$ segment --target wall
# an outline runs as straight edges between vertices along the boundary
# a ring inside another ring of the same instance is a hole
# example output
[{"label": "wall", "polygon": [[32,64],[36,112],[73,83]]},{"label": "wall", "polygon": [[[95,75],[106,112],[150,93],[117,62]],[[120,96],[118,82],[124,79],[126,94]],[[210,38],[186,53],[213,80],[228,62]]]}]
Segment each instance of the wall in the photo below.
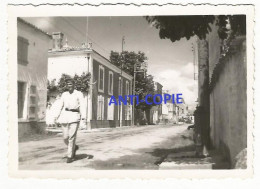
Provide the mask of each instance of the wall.
[{"label": "wall", "polygon": [[215,65],[218,61],[220,57],[221,51],[222,40],[218,37],[218,33],[217,32],[218,28],[215,24],[211,24],[210,27],[212,27],[212,32],[209,33],[207,37],[210,39],[208,44],[209,54],[209,80],[211,80],[211,76],[215,67]]},{"label": "wall", "polygon": [[[93,60],[93,81],[97,81],[97,82],[93,87],[92,109],[92,120],[91,124],[92,128],[107,127],[114,127],[119,126],[119,118],[118,113],[119,109],[117,108],[120,106],[114,106],[114,120],[107,120],[107,118],[108,100],[112,97],[108,93],[109,71],[113,71],[113,94],[117,99],[118,97],[118,90],[119,90],[118,86],[120,74],[114,71],[108,67],[102,64],[98,61],[94,59]],[[98,95],[100,95],[104,96],[104,120],[97,120],[97,109]],[[104,68],[104,92],[99,92],[98,89],[99,68],[101,64]],[[122,109],[121,117],[122,121],[122,126],[132,125],[131,124],[131,120],[125,120],[125,107],[123,104]],[[131,81],[122,76],[122,80],[123,84],[122,89],[122,96],[126,95],[126,81],[130,82],[128,83],[131,85]],[[130,91],[131,93],[131,87],[130,85]]]},{"label": "wall", "polygon": [[[210,79],[214,73],[219,76],[211,90],[210,97],[210,132],[212,144],[223,153],[225,157],[233,163],[235,156],[242,150],[247,147],[247,80],[246,63],[245,58],[246,56],[245,39],[236,44],[234,48],[236,49],[233,54],[227,55],[227,58],[220,60],[218,55],[220,47],[218,44],[218,36],[213,34],[208,36],[209,44],[209,55]],[[217,63],[221,62],[221,69],[215,69]]]},{"label": "wall", "polygon": [[[117,99],[118,95],[118,86],[119,78],[120,74],[118,72],[119,68],[110,67],[111,63],[106,60],[100,55],[93,50],[89,53],[91,53],[90,59],[88,62],[85,51],[75,50],[76,51],[67,50],[69,51],[64,50],[64,51],[49,51],[48,68],[48,80],[51,81],[55,78],[57,82],[63,73],[73,76],[76,74],[80,75],[84,72],[87,73],[88,71],[91,72],[91,80],[90,91],[93,92],[85,96],[85,100],[86,108],[88,109],[87,114],[87,128],[96,128],[115,127],[119,125],[118,120],[118,106],[115,106],[114,113],[114,120],[107,120],[108,101],[112,95],[108,94],[109,71],[113,71],[113,94]],[[104,120],[97,120],[97,114],[98,96],[100,95],[104,96]],[[98,85],[99,67],[101,64],[104,68],[104,92],[98,92]],[[123,105],[122,112],[122,125],[130,125],[132,121],[124,121],[125,117],[124,110],[125,112],[125,108]],[[123,95],[125,95],[125,90],[126,81],[130,81],[129,82],[131,86],[131,80],[126,78],[123,75]],[[113,70],[117,68],[117,72]]]},{"label": "wall", "polygon": [[29,135],[45,133],[45,129],[46,125],[44,121],[40,122],[33,122],[25,121],[21,121],[20,123],[19,121],[18,134],[19,132],[18,139],[19,139],[23,138]]},{"label": "wall", "polygon": [[[50,45],[51,41],[50,36],[47,35],[27,24],[18,20],[17,24],[18,30],[18,36],[20,36],[27,39],[29,43],[28,46],[28,64],[20,64],[18,61],[18,81],[26,82],[28,88],[31,85],[36,85],[37,90],[36,95],[36,117],[35,121],[44,121],[46,113],[47,89],[47,67],[48,49]],[[19,120],[19,131],[23,129],[22,127],[29,127],[30,123],[28,119],[28,115],[27,111],[23,118]],[[29,101],[25,99],[25,109],[28,108]],[[27,128],[23,130],[26,132],[21,132],[22,134],[27,133]],[[28,98],[28,93],[25,93],[26,97],[24,98]]]},{"label": "wall", "polygon": [[[76,74],[80,76],[83,72],[86,73],[91,72],[92,65],[90,59],[88,62],[87,55],[83,52],[76,52],[76,53],[68,51],[62,52],[54,52],[50,51],[49,53],[48,64],[48,79],[50,82],[55,79],[57,83],[63,74],[67,74],[73,77]],[[86,116],[87,120],[87,124],[91,123],[90,122],[91,117],[91,113],[89,104],[91,104],[91,99],[90,94],[84,93],[84,107],[85,105],[87,115]],[[83,126],[83,123],[81,123],[81,126]]]},{"label": "wall", "polygon": [[50,56],[48,60],[48,80],[51,81],[55,78],[57,82],[60,79],[62,74],[67,74],[71,76],[73,76],[76,74],[81,75],[83,72],[88,73],[89,71],[88,69],[92,70],[91,69],[91,65],[88,61],[86,55],[83,53],[76,55],[71,54],[67,53],[59,52],[61,53],[49,52]]}]

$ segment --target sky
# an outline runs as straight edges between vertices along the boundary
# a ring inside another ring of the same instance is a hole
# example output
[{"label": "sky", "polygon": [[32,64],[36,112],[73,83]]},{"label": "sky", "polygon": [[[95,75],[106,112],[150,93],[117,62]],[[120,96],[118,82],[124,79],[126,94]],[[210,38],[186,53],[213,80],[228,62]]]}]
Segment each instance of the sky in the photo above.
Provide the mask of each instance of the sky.
[{"label": "sky", "polygon": [[22,18],[25,20],[50,34],[53,32],[62,32],[67,39],[70,46],[81,46],[81,44],[87,41],[93,43],[93,48],[105,57],[109,58],[110,51],[122,51],[122,38],[124,35],[125,39],[124,50],[129,51],[141,51],[145,53],[148,58],[148,74],[154,75],[154,80],[162,84],[164,90],[169,90],[170,94],[182,93],[186,103],[192,107],[195,106],[197,98],[197,81],[194,81],[194,77],[193,54],[191,49],[193,38],[189,40],[183,39],[174,43],[167,39],[160,39],[159,34],[159,30],[151,26],[144,17],[130,17],[123,16],[119,17],[39,17]]}]

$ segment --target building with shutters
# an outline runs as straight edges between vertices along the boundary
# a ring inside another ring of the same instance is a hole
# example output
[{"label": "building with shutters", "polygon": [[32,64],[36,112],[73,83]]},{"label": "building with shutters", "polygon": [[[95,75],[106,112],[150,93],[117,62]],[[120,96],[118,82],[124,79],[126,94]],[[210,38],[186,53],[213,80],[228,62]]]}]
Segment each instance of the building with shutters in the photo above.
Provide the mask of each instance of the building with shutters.
[{"label": "building with shutters", "polygon": [[75,74],[80,75],[83,73],[90,73],[91,75],[90,87],[88,92],[84,94],[85,98],[85,103],[87,123],[86,127],[87,129],[129,126],[132,124],[132,107],[130,104],[126,105],[117,106],[113,104],[109,105],[109,101],[112,95],[118,99],[118,95],[132,95],[132,83],[133,77],[123,71],[118,67],[113,64],[106,58],[93,49],[91,44],[83,45],[79,47],[73,47],[69,46],[67,40],[65,45],[63,45],[63,33],[57,32],[53,34],[53,48],[49,51],[48,66],[48,79],[51,83],[54,79],[57,83],[64,73],[73,77]]},{"label": "building with shutters", "polygon": [[[161,104],[161,114],[159,118],[159,124],[175,124],[184,123],[184,120],[187,118],[188,114],[188,106],[185,102],[184,98],[182,97],[181,101],[183,102],[181,103],[172,103],[172,101],[167,101],[166,105],[165,103]],[[163,94],[170,94],[169,90],[163,90]]]},{"label": "building with shutters", "polygon": [[51,40],[51,36],[48,34],[23,20],[19,18],[17,20],[18,35],[17,40],[17,54],[18,74],[17,89],[18,117],[18,129],[19,137],[23,136],[26,134],[37,132],[44,130],[45,126],[46,105],[47,99],[47,72],[48,54],[48,50]]}]

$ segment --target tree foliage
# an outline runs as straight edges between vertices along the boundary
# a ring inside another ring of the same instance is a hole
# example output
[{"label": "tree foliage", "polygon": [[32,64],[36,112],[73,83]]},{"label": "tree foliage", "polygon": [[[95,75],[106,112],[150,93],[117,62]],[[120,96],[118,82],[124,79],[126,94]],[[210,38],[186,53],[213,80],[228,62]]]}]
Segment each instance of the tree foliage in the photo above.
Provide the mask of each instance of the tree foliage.
[{"label": "tree foliage", "polygon": [[[143,100],[144,102],[141,102],[137,105],[136,106],[137,109],[148,110],[153,106],[156,104],[154,104],[150,105],[145,102],[145,100],[146,95],[150,94],[153,95],[155,94],[154,83],[152,74],[145,77],[140,73],[137,73],[136,76],[136,88],[135,92],[139,97],[139,101]],[[148,102],[153,103],[153,99],[152,97],[148,97]]]},{"label": "tree foliage", "polygon": [[111,51],[110,58],[111,63],[115,65],[120,68],[127,73],[133,76],[134,72],[134,64],[137,63],[142,63],[147,61],[147,58],[143,52],[139,51],[137,53],[132,51],[131,52],[127,51],[124,51],[120,53],[119,52]]},{"label": "tree foliage", "polygon": [[159,30],[159,36],[163,39],[167,38],[174,42],[179,40],[182,38],[186,38],[188,41],[192,36],[196,36],[200,39],[205,39],[207,34],[213,29],[211,28],[212,24],[216,24],[218,27],[218,34],[221,39],[226,39],[230,32],[234,35],[246,35],[246,15],[221,15],[217,16],[211,15],[193,15],[191,16],[147,16],[145,17],[147,21]]},{"label": "tree foliage", "polygon": [[55,92],[62,93],[68,90],[67,88],[66,81],[68,79],[73,79],[75,83],[75,89],[82,92],[88,92],[90,79],[91,78],[91,74],[89,73],[83,73],[80,76],[76,74],[72,77],[66,74],[62,74],[62,75],[58,82],[55,81],[57,80],[48,81],[48,87],[47,85],[48,93],[49,94]]},{"label": "tree foliage", "polygon": [[[118,52],[111,51],[110,58],[111,63],[119,67],[124,71],[133,76],[134,76],[134,65],[138,63],[142,63],[147,61],[147,58],[144,53],[140,51],[136,53],[137,52],[130,51],[132,52],[126,51],[124,51],[120,53]],[[145,96],[148,94],[152,94],[153,96],[154,92],[155,94],[153,77],[150,75],[146,75],[146,72],[138,72],[136,73],[135,94],[139,96],[139,100],[145,100]],[[151,105],[148,105],[144,102],[139,104],[135,107],[138,109],[146,110],[151,108]],[[136,66],[138,67],[135,69],[140,71],[140,67]],[[152,102],[152,99],[149,98],[148,101]]]}]

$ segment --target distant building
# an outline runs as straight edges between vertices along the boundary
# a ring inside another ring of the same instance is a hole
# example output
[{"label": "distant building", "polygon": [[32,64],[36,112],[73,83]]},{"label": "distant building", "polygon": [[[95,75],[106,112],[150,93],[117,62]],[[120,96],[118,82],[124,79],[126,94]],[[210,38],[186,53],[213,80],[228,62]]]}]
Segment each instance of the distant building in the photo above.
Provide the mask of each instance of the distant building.
[{"label": "distant building", "polygon": [[[162,104],[154,106],[150,109],[150,124],[158,124],[159,122],[159,120],[162,115]],[[154,82],[155,95],[156,94],[161,94],[162,96],[162,90],[163,86],[158,82]]]},{"label": "distant building", "polygon": [[18,33],[17,42],[17,52],[18,74],[17,89],[18,93],[18,133],[20,137],[26,134],[40,131],[44,130],[45,126],[46,105],[47,97],[47,73],[48,51],[49,45],[51,41],[51,36],[43,31],[28,23],[18,17],[17,22]]},{"label": "distant building", "polygon": [[132,94],[132,83],[133,77],[120,69],[103,56],[93,49],[90,44],[79,47],[69,47],[68,44],[62,46],[63,37],[63,33],[53,33],[53,49],[49,50],[48,69],[48,80],[52,82],[55,78],[58,82],[62,74],[66,74],[73,76],[76,74],[81,75],[83,72],[91,74],[91,79],[89,92],[85,94],[85,104],[87,111],[87,129],[126,126],[132,125],[132,105],[123,105],[117,106],[112,103],[109,107],[109,102],[112,95],[118,99],[118,95],[128,95]]},{"label": "distant building", "polygon": [[175,124],[178,123],[178,112],[176,108],[177,108],[177,105],[172,103],[173,102],[169,101],[165,104],[163,104],[163,118],[165,123]]},{"label": "distant building", "polygon": [[185,102],[184,98],[182,98],[182,103],[180,104],[176,104],[177,119],[178,121],[176,122],[184,122],[184,119],[187,119],[189,114],[188,110],[188,106]]},{"label": "distant building", "polygon": [[[159,123],[162,124],[178,124],[179,122],[183,122],[183,120],[187,118],[188,114],[188,104],[187,106],[183,97],[182,100],[182,104],[172,103],[172,101],[167,101],[167,102],[165,105],[163,102],[162,107],[162,113],[159,119]],[[164,89],[163,94],[169,94],[169,91]]]}]

